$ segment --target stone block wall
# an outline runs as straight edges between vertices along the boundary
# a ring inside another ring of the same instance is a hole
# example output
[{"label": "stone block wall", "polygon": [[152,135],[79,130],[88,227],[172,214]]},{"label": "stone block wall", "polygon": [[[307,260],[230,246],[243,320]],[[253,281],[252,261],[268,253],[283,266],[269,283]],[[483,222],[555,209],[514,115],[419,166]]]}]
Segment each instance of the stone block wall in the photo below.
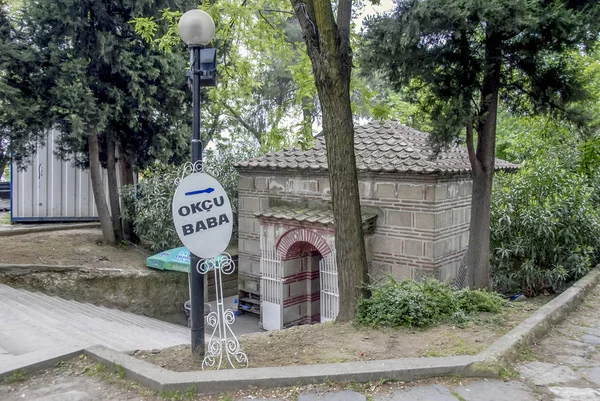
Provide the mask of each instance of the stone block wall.
[{"label": "stone block wall", "polygon": [[[259,211],[265,210],[281,201],[302,201],[309,202],[319,201],[323,202],[329,200],[329,181],[326,175],[291,174],[287,175],[280,171],[240,171],[238,200],[239,235],[238,239],[239,271],[238,276],[241,289],[250,290],[259,286],[260,274],[260,231],[261,223],[254,214]],[[302,227],[302,225],[286,221],[286,225],[290,227]],[[284,232],[284,228],[277,224],[277,237]],[[333,231],[332,227],[326,230]]]},{"label": "stone block wall", "polygon": [[[374,233],[366,238],[372,276],[377,279],[389,274],[397,278],[407,277],[417,279],[427,276],[450,279],[454,277],[467,246],[470,214],[471,184],[470,174],[448,177],[420,175],[403,175],[387,173],[368,173],[359,175],[359,186],[362,206],[373,208],[378,214]],[[282,201],[306,202],[307,206],[330,200],[330,187],[327,172],[301,171],[272,171],[251,169],[240,171],[239,206],[239,274],[241,288],[257,287],[260,275],[260,221],[253,214],[259,211],[267,209]]]},{"label": "stone block wall", "polygon": [[435,268],[440,271],[440,278],[444,280],[455,278],[468,246],[470,218],[472,185],[471,177],[468,175],[452,179],[440,180],[436,188],[436,227],[437,231],[433,251],[435,262]]},{"label": "stone block wall", "polygon": [[303,324],[319,323],[320,307],[319,262],[320,256],[308,256],[282,262],[283,270],[283,328]]}]

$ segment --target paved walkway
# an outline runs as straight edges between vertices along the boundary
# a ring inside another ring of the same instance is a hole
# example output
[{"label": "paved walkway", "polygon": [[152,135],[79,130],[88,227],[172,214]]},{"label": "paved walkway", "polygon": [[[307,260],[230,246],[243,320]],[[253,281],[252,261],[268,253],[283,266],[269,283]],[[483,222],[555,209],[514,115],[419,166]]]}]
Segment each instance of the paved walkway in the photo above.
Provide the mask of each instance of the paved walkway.
[{"label": "paved walkway", "polygon": [[[521,356],[523,361],[516,365],[514,372],[508,372],[509,380],[465,380],[461,385],[457,379],[442,381],[438,384],[403,387],[397,384],[376,385],[377,390],[355,391],[337,391],[321,392],[299,389],[258,390],[244,394],[206,397],[201,395],[184,399],[205,400],[226,400],[283,401],[472,401],[600,401],[600,291],[598,287],[578,310],[570,315],[567,320],[552,330],[549,335],[533,348],[524,350]],[[37,383],[35,378],[18,385],[10,386],[0,386],[0,398],[9,401],[25,399],[62,401],[85,400],[96,401],[159,400],[160,396],[131,390],[130,386],[122,387],[92,378],[65,375],[55,376],[49,370]]]},{"label": "paved walkway", "polygon": [[[147,317],[94,305],[14,288],[0,284],[0,366],[4,363],[16,363],[17,358],[23,356],[31,357],[31,353],[60,348],[76,349],[96,345],[102,345],[123,352],[142,350],[160,349],[183,344],[190,344],[190,332],[188,328]],[[238,335],[259,331],[257,319],[253,316],[244,315],[237,318],[233,328],[234,332]],[[213,330],[207,326],[206,331],[208,340]],[[233,299],[228,299],[231,304]]]},{"label": "paved walkway", "polygon": [[15,363],[19,357],[32,353],[57,348],[81,348],[97,344],[101,344],[119,351],[148,350],[173,346],[189,342],[189,329],[155,319],[79,302],[13,288],[0,283],[0,363]]}]

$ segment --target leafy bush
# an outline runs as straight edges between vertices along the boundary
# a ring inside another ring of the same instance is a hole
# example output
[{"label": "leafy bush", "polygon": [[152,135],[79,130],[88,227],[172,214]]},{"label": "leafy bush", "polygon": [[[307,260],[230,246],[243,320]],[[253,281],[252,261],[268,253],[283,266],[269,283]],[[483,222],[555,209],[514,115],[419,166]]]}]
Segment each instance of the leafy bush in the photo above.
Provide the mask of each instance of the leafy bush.
[{"label": "leafy bush", "polygon": [[[133,222],[135,233],[154,251],[159,252],[164,250],[182,246],[175,230],[172,218],[172,200],[177,186],[175,181],[183,174],[183,167],[179,167],[161,164],[156,164],[142,173],[143,177],[137,186],[125,186],[121,189],[124,202],[123,215],[125,219]],[[238,175],[232,164],[236,161],[247,159],[257,153],[248,148],[222,149],[208,151],[205,163],[205,170],[219,181],[224,188],[231,202],[234,220],[234,237],[237,233]]]},{"label": "leafy bush", "polygon": [[463,324],[467,321],[469,316],[479,312],[499,312],[506,303],[502,297],[495,293],[482,291],[462,290],[453,290],[449,284],[440,282],[434,279],[429,279],[420,283],[410,280],[397,281],[391,278],[381,286],[370,286],[371,297],[359,299],[356,323],[371,326],[413,327],[423,327],[450,320]]},{"label": "leafy bush", "polygon": [[491,230],[492,273],[496,289],[505,293],[524,292],[528,295],[537,295],[545,289],[556,290],[568,282],[580,278],[588,272],[596,261],[593,253],[598,247],[600,239],[600,218],[594,196],[595,183],[579,172],[577,153],[563,149],[559,152],[547,152],[544,156],[526,162],[518,173],[511,174],[501,173],[496,175],[492,201]]},{"label": "leafy bush", "polygon": [[121,191],[124,202],[123,218],[133,223],[136,235],[153,251],[158,252],[181,246],[181,243],[176,233],[172,218],[171,204],[176,188],[175,179],[181,176],[182,168],[162,165],[157,165],[144,171],[143,176],[138,186],[123,186]]}]

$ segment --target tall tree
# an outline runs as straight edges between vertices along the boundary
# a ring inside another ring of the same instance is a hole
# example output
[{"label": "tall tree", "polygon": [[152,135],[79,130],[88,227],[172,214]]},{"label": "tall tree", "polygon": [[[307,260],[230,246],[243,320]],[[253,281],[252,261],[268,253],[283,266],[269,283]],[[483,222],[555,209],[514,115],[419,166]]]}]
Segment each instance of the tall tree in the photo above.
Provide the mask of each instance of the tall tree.
[{"label": "tall tree", "polygon": [[[365,289],[362,284],[368,282],[366,256],[360,211],[359,195],[354,152],[353,120],[350,93],[352,62],[350,27],[352,12],[352,1],[341,0],[337,6],[337,18],[334,14],[333,5],[329,0],[286,1],[280,0],[261,0],[253,2],[221,1],[203,3],[202,8],[215,18],[216,29],[215,45],[224,58],[219,68],[220,83],[218,89],[207,93],[213,106],[221,104],[231,117],[254,135],[253,128],[262,128],[267,132],[261,143],[271,149],[270,142],[284,143],[283,115],[289,116],[300,109],[299,117],[301,132],[310,137],[310,111],[315,86],[318,94],[322,123],[326,140],[333,209],[336,226],[336,249],[340,294],[340,309],[337,320],[343,321],[351,319],[355,313],[357,299]],[[136,28],[143,36],[156,41],[164,48],[179,41],[174,30],[170,29],[162,37],[156,38],[157,24],[152,19],[145,18],[136,20]],[[293,14],[297,17],[306,46],[306,52],[301,52],[295,42],[294,23],[289,19]],[[265,83],[265,72],[276,78],[277,85]],[[303,135],[298,135],[292,143],[303,140]],[[292,72],[291,77],[285,72],[286,68]],[[287,93],[280,88],[290,88]]]},{"label": "tall tree", "polygon": [[[116,165],[117,156],[123,160],[125,166],[143,167],[157,158],[176,160],[189,152],[186,142],[188,111],[184,74],[188,59],[181,53],[164,54],[151,46],[135,33],[129,21],[137,15],[159,15],[160,9],[174,5],[170,1],[98,0],[63,0],[59,1],[42,0],[25,2],[23,15],[20,21],[20,38],[28,38],[23,44],[32,49],[33,55],[27,64],[33,71],[39,71],[39,78],[31,81],[19,96],[36,105],[38,112],[35,116],[45,123],[43,129],[57,129],[61,132],[58,153],[66,159],[74,160],[77,165],[90,169],[95,199],[105,242],[113,244],[122,238],[122,233]],[[101,162],[108,170],[110,209],[106,201],[101,179]],[[39,127],[24,120],[15,120],[10,129],[22,126],[24,131],[37,132]]]},{"label": "tall tree", "polygon": [[311,62],[322,113],[323,130],[325,138],[335,225],[335,244],[337,261],[340,299],[340,308],[337,321],[347,321],[354,317],[357,301],[363,290],[362,284],[368,282],[367,265],[361,217],[354,145],[354,130],[350,94],[350,86],[352,66],[352,55],[350,39],[350,28],[352,5],[352,0],[340,0],[337,5],[337,17],[334,13],[332,2],[328,0],[290,0],[301,27]]},{"label": "tall tree", "polygon": [[571,68],[568,49],[583,51],[597,39],[599,19],[597,1],[491,0],[483,2],[478,0],[447,1],[443,0],[398,0],[395,12],[367,21],[366,42],[360,58],[367,71],[380,72],[397,90],[411,83],[429,95],[421,97],[420,106],[430,114],[434,139],[439,147],[460,140],[463,131],[472,168],[473,184],[469,244],[466,259],[469,286],[476,288],[489,288],[491,284],[490,271],[490,208],[495,156],[496,125],[499,100],[503,100],[508,107],[533,112],[550,111],[563,114],[567,118],[578,119],[581,115],[568,107],[570,102],[586,95],[575,69]]},{"label": "tall tree", "polygon": [[10,160],[11,154],[14,161],[20,164],[24,163],[35,150],[38,143],[44,139],[44,120],[40,118],[38,101],[40,94],[37,85],[32,85],[32,82],[37,82],[41,74],[32,62],[33,53],[17,29],[18,15],[14,2],[0,0],[0,178],[4,172],[4,168]]},{"label": "tall tree", "polygon": [[[221,0],[212,2],[204,2],[200,7],[214,18],[216,27],[216,34],[211,46],[217,48],[218,87],[205,89],[202,107],[203,120],[201,135],[203,142],[231,138],[252,138],[265,150],[278,150],[286,146],[307,145],[312,141],[312,124],[319,112],[314,98],[316,91],[310,68],[310,62],[304,48],[300,29],[288,0],[256,0],[252,1]],[[181,42],[177,33],[176,21],[166,18],[141,17],[134,20],[136,31],[159,48],[169,52]],[[166,10],[166,16],[171,15],[172,11]],[[227,134],[221,139],[220,131]]]}]

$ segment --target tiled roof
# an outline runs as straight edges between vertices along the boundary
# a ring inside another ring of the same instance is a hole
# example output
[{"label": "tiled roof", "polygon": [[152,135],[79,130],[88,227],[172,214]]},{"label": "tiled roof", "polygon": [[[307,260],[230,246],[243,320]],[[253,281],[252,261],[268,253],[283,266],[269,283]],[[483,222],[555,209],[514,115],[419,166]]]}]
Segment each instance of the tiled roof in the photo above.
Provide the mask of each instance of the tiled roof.
[{"label": "tiled roof", "polygon": [[[462,146],[456,146],[446,151],[442,151],[435,159],[431,159],[433,152],[428,143],[429,134],[421,132],[394,122],[372,122],[365,125],[355,127],[355,139],[356,161],[358,171],[428,173],[451,172],[469,172],[471,168],[466,147]],[[327,163],[324,137],[316,137],[314,146],[306,151],[299,149],[290,148],[234,164],[238,168],[327,170]],[[496,158],[495,166],[497,170],[516,170],[519,166]]]},{"label": "tiled roof", "polygon": [[[317,223],[328,225],[329,224],[334,224],[334,220],[332,210],[329,208],[312,208],[288,206],[275,206],[269,209],[255,213],[255,216],[260,217],[267,217],[286,220],[293,220],[302,222]],[[362,220],[364,224],[377,217],[377,214],[367,211],[362,211]]]}]

